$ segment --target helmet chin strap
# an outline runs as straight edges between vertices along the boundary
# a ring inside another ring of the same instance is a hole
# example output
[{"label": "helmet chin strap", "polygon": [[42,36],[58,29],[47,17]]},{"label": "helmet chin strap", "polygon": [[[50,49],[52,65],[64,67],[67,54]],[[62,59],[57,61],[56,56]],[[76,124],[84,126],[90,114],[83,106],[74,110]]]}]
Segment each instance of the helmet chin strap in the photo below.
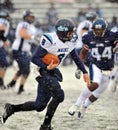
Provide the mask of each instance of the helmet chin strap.
[{"label": "helmet chin strap", "polygon": [[103,37],[106,31],[106,29],[104,29],[102,36]]}]

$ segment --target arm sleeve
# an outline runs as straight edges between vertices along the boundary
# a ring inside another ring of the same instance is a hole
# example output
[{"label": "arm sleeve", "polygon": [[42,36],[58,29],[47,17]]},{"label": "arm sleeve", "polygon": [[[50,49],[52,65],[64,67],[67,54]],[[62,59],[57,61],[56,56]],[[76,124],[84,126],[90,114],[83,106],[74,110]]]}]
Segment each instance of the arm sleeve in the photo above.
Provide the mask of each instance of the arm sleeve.
[{"label": "arm sleeve", "polygon": [[47,69],[47,65],[42,62],[42,57],[48,53],[48,47],[49,49],[51,45],[50,38],[49,40],[47,36],[46,38],[47,34],[46,36],[44,34],[41,38],[40,45],[35,51],[33,54],[32,61],[31,59],[32,63],[33,63],[38,66],[42,68]]},{"label": "arm sleeve", "polygon": [[40,46],[34,51],[31,61],[31,62],[38,66],[42,68],[47,69],[47,65],[43,63],[41,58],[46,54],[48,53],[47,50],[46,50]]},{"label": "arm sleeve", "polygon": [[74,49],[70,54],[71,56],[78,68],[79,69],[84,73],[88,73],[87,72],[85,68],[84,65],[80,59],[76,50]]}]

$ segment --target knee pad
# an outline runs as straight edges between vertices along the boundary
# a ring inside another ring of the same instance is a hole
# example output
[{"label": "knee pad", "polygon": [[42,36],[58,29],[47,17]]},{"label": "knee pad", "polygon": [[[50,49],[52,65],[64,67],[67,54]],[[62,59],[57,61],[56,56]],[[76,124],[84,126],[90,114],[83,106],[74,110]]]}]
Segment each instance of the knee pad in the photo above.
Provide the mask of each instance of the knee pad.
[{"label": "knee pad", "polygon": [[24,74],[23,75],[26,79],[29,75],[30,71],[29,71]]},{"label": "knee pad", "polygon": [[93,91],[97,89],[99,85],[97,84],[99,83],[91,83],[91,86],[89,88],[90,91]]},{"label": "knee pad", "polygon": [[30,71],[22,71],[20,70],[17,72],[18,76],[23,75],[26,79],[29,75]]},{"label": "knee pad", "polygon": [[56,97],[53,98],[58,102],[58,103],[63,102],[64,98],[64,92],[65,91],[61,90],[60,91],[56,96]]}]

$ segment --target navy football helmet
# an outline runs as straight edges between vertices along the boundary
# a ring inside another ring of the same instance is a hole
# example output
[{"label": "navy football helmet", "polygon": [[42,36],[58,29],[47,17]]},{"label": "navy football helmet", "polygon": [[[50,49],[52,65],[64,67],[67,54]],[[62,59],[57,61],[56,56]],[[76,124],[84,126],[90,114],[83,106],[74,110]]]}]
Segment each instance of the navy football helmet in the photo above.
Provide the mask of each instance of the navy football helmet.
[{"label": "navy football helmet", "polygon": [[34,14],[29,10],[26,10],[23,14],[23,20],[28,22],[29,23],[33,23],[35,18]]},{"label": "navy football helmet", "polygon": [[92,29],[95,36],[102,37],[104,36],[106,30],[108,25],[106,21],[103,19],[96,19],[93,23],[92,25]]},{"label": "navy football helmet", "polygon": [[55,26],[57,35],[61,41],[62,40],[63,42],[70,41],[72,39],[75,31],[75,27],[73,22],[71,20],[67,19],[61,19],[57,21]]}]

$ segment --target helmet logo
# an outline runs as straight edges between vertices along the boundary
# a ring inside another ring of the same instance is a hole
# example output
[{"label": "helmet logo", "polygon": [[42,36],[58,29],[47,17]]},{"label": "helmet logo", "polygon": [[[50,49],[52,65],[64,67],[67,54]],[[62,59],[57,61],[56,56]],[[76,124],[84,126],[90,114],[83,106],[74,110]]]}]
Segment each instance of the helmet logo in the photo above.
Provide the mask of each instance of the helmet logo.
[{"label": "helmet logo", "polygon": [[68,28],[61,25],[58,27],[57,26],[57,30],[60,31],[68,31]]},{"label": "helmet logo", "polygon": [[100,24],[96,25],[95,24],[95,29],[102,29],[102,25]]}]

